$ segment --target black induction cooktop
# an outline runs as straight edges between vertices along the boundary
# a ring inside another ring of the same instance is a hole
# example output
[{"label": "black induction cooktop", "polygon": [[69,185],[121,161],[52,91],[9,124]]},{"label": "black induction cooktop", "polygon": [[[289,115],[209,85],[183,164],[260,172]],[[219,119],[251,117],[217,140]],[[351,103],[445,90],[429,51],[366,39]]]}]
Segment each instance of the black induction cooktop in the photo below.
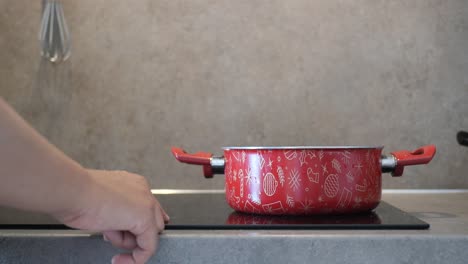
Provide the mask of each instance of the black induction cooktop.
[{"label": "black induction cooktop", "polygon": [[[385,202],[381,202],[379,206],[372,212],[355,214],[341,215],[306,216],[271,216],[255,215],[236,212],[227,205],[224,193],[198,194],[165,194],[157,195],[157,198],[170,216],[172,220],[166,226],[166,230],[177,229],[195,230],[200,229],[281,229],[289,230],[294,229],[429,229],[429,224]],[[4,208],[0,208],[0,229],[69,229],[48,216]]]}]

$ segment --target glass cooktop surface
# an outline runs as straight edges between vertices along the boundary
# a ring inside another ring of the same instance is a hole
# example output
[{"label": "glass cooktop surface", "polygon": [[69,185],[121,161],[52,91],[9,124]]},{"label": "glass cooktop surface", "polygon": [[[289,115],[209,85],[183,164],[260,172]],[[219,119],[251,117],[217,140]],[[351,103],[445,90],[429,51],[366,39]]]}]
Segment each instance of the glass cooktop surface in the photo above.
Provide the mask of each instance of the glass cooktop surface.
[{"label": "glass cooktop surface", "polygon": [[[226,204],[224,193],[218,193],[198,194],[161,194],[155,195],[172,219],[166,226],[166,230],[177,229],[260,229],[375,229],[429,229],[429,224],[383,201],[374,211],[365,213],[342,215],[296,216],[275,216],[255,215],[236,212]],[[0,229],[69,229],[48,216],[5,208],[0,208]]]}]

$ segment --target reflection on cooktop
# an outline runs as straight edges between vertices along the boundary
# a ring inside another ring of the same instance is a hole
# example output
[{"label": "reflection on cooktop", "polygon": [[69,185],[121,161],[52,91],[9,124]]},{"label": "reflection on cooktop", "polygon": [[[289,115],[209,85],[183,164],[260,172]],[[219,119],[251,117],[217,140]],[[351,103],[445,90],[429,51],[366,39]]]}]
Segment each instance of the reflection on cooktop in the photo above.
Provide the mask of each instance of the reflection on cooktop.
[{"label": "reflection on cooktop", "polygon": [[319,216],[270,216],[246,214],[237,212],[230,213],[225,223],[228,225],[323,225],[336,224],[334,225],[353,224],[381,224],[381,221],[379,217],[375,212],[356,214],[345,216],[341,215]]},{"label": "reflection on cooktop", "polygon": [[[225,200],[225,194],[165,194],[156,196],[171,218],[170,223],[166,225],[166,230],[177,229],[281,229],[397,229],[429,229],[429,224],[383,201],[373,212],[355,214],[341,215],[297,216],[275,216],[255,215],[236,212],[228,206]],[[0,229],[66,229],[68,228],[47,216],[24,212],[10,209],[0,208]]]},{"label": "reflection on cooktop", "polygon": [[225,194],[179,194],[177,195],[158,195],[157,197],[163,206],[171,217],[171,223],[167,224],[167,229],[425,229],[430,228],[428,224],[407,213],[402,211],[387,203],[383,202],[372,212],[355,214],[341,215],[297,216],[276,216],[256,215],[236,212],[226,204]]}]

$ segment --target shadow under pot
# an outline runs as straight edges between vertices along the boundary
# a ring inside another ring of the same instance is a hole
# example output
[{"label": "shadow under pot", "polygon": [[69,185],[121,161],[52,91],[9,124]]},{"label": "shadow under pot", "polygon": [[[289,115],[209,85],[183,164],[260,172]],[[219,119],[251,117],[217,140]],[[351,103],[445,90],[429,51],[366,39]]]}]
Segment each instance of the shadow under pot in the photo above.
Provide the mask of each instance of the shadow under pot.
[{"label": "shadow under pot", "polygon": [[202,152],[190,154],[179,148],[173,147],[172,152],[176,159],[181,162],[203,166],[204,176],[209,179],[215,174],[225,174],[225,187],[227,203],[236,211],[248,213],[271,215],[309,215],[353,213],[370,211],[377,207],[381,199],[382,185],[381,172],[388,172],[395,176],[401,176],[405,166],[429,163],[435,155],[436,149],[434,145],[428,145],[413,151],[402,150],[393,152],[387,156],[382,156],[383,147],[349,147],[345,146],[327,147],[228,147],[224,148],[224,156],[216,157],[210,153]]}]

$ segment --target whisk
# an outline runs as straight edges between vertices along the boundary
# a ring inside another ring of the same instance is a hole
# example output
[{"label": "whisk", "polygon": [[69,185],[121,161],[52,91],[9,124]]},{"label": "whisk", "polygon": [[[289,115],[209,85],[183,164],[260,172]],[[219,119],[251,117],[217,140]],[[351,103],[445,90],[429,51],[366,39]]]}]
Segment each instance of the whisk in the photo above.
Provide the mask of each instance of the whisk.
[{"label": "whisk", "polygon": [[31,96],[31,101],[30,108],[31,114],[42,120],[40,123],[44,127],[37,127],[45,134],[52,133],[47,130],[54,131],[54,127],[59,124],[60,118],[63,116],[72,97],[71,72],[71,60],[69,59],[71,54],[71,41],[70,34],[65,20],[64,13],[60,0],[42,0],[42,16],[39,33],[41,55],[38,69]]},{"label": "whisk", "polygon": [[41,55],[51,62],[56,63],[62,62],[68,59],[71,54],[71,43],[70,34],[65,19],[61,2],[58,0],[43,0],[43,9],[40,32],[39,33],[39,38],[41,45]]}]

